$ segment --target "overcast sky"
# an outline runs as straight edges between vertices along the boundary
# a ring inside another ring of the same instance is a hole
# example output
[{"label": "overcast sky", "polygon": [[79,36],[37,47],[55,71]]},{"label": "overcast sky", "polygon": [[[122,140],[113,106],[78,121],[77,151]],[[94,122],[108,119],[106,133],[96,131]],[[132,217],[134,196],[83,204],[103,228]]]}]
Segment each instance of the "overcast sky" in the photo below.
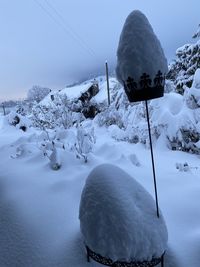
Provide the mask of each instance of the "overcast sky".
[{"label": "overcast sky", "polygon": [[166,56],[170,61],[175,55],[175,50],[184,44],[192,41],[191,36],[195,32],[200,21],[199,13],[200,7],[200,0],[191,0],[188,2],[181,0],[165,0],[161,1],[157,0],[86,0],[0,0],[0,100],[7,99],[17,99],[25,97],[29,88],[36,84],[54,89],[60,89],[69,83],[87,78],[103,72],[105,60],[107,59],[111,70],[115,68],[116,56],[116,52],[119,38],[125,19],[132,10],[137,9],[141,10],[148,18],[164,49]]}]

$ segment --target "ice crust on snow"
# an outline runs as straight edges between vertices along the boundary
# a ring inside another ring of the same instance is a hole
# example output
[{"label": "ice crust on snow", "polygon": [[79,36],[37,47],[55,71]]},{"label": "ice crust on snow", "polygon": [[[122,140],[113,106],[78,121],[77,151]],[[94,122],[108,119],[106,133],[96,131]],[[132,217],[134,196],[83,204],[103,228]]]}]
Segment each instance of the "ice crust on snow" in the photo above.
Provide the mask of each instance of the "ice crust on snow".
[{"label": "ice crust on snow", "polygon": [[118,63],[117,61],[116,74],[118,79],[122,85],[123,85],[130,75],[137,83],[143,73],[147,73],[151,79],[154,79],[159,70],[164,74],[166,74],[168,70],[167,61],[160,43],[155,34],[148,20],[144,14],[138,10],[134,10],[127,18],[124,25],[120,38],[117,53]]},{"label": "ice crust on snow", "polygon": [[160,257],[166,249],[168,236],[166,226],[162,215],[157,219],[156,212],[155,203],[151,195],[133,178],[124,171],[118,167],[110,164],[103,164],[95,168],[89,175],[82,193],[80,205],[79,215],[81,231],[83,235],[85,243],[89,248],[102,256],[109,258],[113,260],[138,261],[150,260],[154,257]]}]

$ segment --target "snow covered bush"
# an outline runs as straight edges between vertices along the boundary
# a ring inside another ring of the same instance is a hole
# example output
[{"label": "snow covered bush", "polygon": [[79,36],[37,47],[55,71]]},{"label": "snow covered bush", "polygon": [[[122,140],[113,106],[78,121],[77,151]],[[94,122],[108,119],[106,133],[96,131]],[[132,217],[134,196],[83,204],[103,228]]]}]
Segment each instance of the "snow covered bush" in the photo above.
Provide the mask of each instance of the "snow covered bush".
[{"label": "snow covered bush", "polygon": [[90,152],[92,152],[93,147],[94,143],[95,145],[96,139],[94,132],[94,128],[92,128],[89,130],[84,129],[81,125],[77,127],[77,132],[76,141],[74,145],[75,151],[77,158],[83,158],[85,163],[89,162],[88,161],[88,156]]},{"label": "snow covered bush", "polygon": [[48,95],[51,91],[51,89],[45,87],[37,86],[39,85],[34,85],[33,87],[29,89],[27,96],[27,100],[30,101],[36,101],[38,103]]},{"label": "snow covered bush", "polygon": [[100,113],[97,119],[99,126],[101,126],[106,125],[104,126],[116,125],[120,128],[123,128],[123,110],[121,109],[116,110],[115,105],[112,105]]},{"label": "snow covered bush", "polygon": [[34,127],[36,127],[42,130],[47,129],[52,129],[58,126],[57,120],[60,118],[58,113],[57,110],[54,109],[50,107],[48,107],[44,105],[39,104],[33,107],[31,119],[32,119]]},{"label": "snow covered bush", "polygon": [[[200,128],[200,109],[197,105],[199,98],[199,89],[193,88],[186,90],[184,96],[182,96],[172,91],[165,94],[163,98],[156,99],[149,101],[149,113],[151,124],[152,142],[156,143],[159,138],[164,138],[166,145],[171,149],[184,151],[199,154],[200,152],[199,148]],[[129,104],[125,95],[121,88],[114,98],[111,106],[98,114],[95,120],[99,126],[105,126],[110,128],[111,136],[117,140],[126,141],[132,143],[141,143],[148,147],[149,147],[149,141],[147,123],[145,107],[143,102],[138,102]],[[196,108],[191,108],[188,103],[190,94],[194,94],[192,99],[196,99],[194,103]],[[196,73],[195,84],[198,84],[198,75]]]},{"label": "snow covered bush", "polygon": [[56,93],[58,94],[54,94],[52,99],[46,104],[44,103],[40,103],[34,106],[32,113],[33,115],[32,117],[33,123],[35,127],[39,127],[41,129],[53,129],[57,127],[62,127],[65,129],[67,129],[73,126],[73,124],[81,122],[83,119],[81,112],[76,112],[72,110],[77,109],[78,104],[74,103],[68,99],[66,95]]},{"label": "snow covered bush", "polygon": [[39,149],[42,151],[43,155],[49,159],[51,168],[54,170],[59,170],[61,167],[62,166],[61,155],[65,149],[65,145],[63,141],[63,140],[58,137],[58,132],[56,131],[52,132],[48,132],[46,129],[44,132],[43,130],[43,135],[42,142],[41,140],[38,144]]},{"label": "snow covered bush", "polygon": [[7,115],[8,123],[11,125],[16,127],[16,128],[21,130],[25,132],[31,125],[31,123],[29,119],[25,116],[24,116],[17,112],[18,110],[16,111],[12,111]]},{"label": "snow covered bush", "polygon": [[97,122],[99,126],[104,126],[117,125],[120,129],[123,128],[124,128],[125,118],[124,120],[124,115],[126,111],[130,104],[129,103],[127,97],[124,93],[123,88],[122,90],[121,86],[117,88],[117,90],[113,93],[112,98],[111,105],[109,106],[107,106],[107,104],[103,106],[101,106],[101,111],[94,120],[97,121]]}]

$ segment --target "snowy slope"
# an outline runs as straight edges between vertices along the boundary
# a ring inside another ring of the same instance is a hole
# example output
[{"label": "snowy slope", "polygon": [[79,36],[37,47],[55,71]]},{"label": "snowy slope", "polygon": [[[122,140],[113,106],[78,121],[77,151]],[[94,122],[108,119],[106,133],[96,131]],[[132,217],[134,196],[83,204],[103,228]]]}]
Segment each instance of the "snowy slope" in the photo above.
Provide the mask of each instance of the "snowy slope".
[{"label": "snowy slope", "polygon": [[[66,95],[69,100],[73,100],[78,98],[82,95],[81,94],[85,92],[90,88],[94,81],[94,79],[92,80],[88,80],[80,84],[74,86],[68,87],[56,92],[61,95]],[[99,87],[99,91],[97,95],[92,98],[98,103],[102,103],[106,101],[107,101],[107,84],[106,77],[104,76],[99,76],[95,78],[95,81],[98,82]],[[109,86],[111,91],[118,85],[118,81],[114,77],[110,77],[109,80]],[[51,93],[45,97],[40,103],[42,105],[47,105],[47,106],[51,105],[52,100],[51,99],[51,94],[53,93]]]}]

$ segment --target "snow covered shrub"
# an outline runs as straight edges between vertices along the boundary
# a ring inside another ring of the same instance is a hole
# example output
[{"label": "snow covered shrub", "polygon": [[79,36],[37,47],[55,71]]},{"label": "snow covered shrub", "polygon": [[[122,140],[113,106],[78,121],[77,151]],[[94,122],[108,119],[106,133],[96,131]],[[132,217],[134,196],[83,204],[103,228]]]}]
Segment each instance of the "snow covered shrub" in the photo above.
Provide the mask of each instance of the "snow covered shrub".
[{"label": "snow covered shrub", "polygon": [[71,108],[72,103],[70,101],[65,94],[56,94],[54,97],[52,109],[54,110],[52,115],[55,114],[57,115],[56,118],[58,122],[58,124],[63,126],[66,129],[72,126],[73,124],[73,114]]},{"label": "snow covered shrub", "polygon": [[88,159],[88,156],[91,151],[92,153],[93,146],[95,143],[96,142],[96,138],[94,132],[94,128],[91,129],[87,131],[80,125],[77,129],[77,133],[75,145],[74,144],[75,151],[77,158],[83,158],[85,163],[87,163]]},{"label": "snow covered shrub", "polygon": [[59,149],[54,147],[52,152],[49,158],[50,162],[50,165],[53,170],[59,170],[61,167],[62,166],[60,153]]},{"label": "snow covered shrub", "polygon": [[44,136],[42,142],[39,143],[39,148],[42,152],[44,156],[48,158],[50,162],[50,165],[53,170],[57,170],[61,168],[62,164],[61,159],[61,155],[63,151],[64,149],[65,151],[65,146],[63,142],[57,137],[57,133],[56,132],[50,133],[46,130],[42,133],[44,133]]},{"label": "snow covered shrub", "polygon": [[151,116],[152,122],[151,124],[154,129],[154,126],[158,134],[165,136],[168,141],[168,147],[173,150],[180,150],[189,152],[194,153],[198,153],[196,148],[196,142],[198,142],[200,136],[199,134],[198,125],[195,120],[194,111],[188,108],[184,101],[184,97],[179,94],[171,92],[171,93],[165,95],[165,97],[160,99],[154,100],[151,102],[152,110]]},{"label": "snow covered shrub", "polygon": [[30,120],[25,116],[23,116],[16,111],[12,111],[7,115],[8,123],[11,125],[15,126],[16,128],[21,130],[25,132],[30,126],[31,124]]},{"label": "snow covered shrub", "polygon": [[14,125],[12,126],[16,126],[18,123],[19,125],[20,119],[19,113],[18,115],[17,113],[13,111],[11,112],[10,112],[8,116],[8,120],[9,124]]},{"label": "snow covered shrub", "polygon": [[44,105],[39,104],[33,107],[31,119],[32,119],[33,123],[34,126],[42,130],[47,129],[52,129],[58,126],[57,120],[59,117],[58,112],[50,107],[48,107]]},{"label": "snow covered shrub", "polygon": [[129,106],[129,103],[127,98],[122,88],[120,87],[112,96],[112,101],[110,106],[108,108],[107,104],[101,107],[101,111],[97,116],[96,120],[99,126],[106,126],[117,125],[120,129],[124,128],[125,118],[124,120],[124,115],[126,111],[126,110]]},{"label": "snow covered shrub", "polygon": [[62,127],[65,129],[72,127],[74,123],[79,123],[83,118],[80,112],[75,112],[74,113],[73,108],[77,108],[77,104],[72,102],[68,99],[66,95],[56,93],[58,94],[54,94],[54,96],[52,100],[46,104],[40,103],[33,108],[33,114],[32,118],[34,126],[38,127],[41,129],[53,129],[57,127]]},{"label": "snow covered shrub", "polygon": [[101,126],[107,126],[116,125],[120,128],[123,128],[123,113],[122,109],[118,109],[118,111],[115,107],[115,105],[110,105],[109,107],[100,113],[97,120],[100,127]]}]

